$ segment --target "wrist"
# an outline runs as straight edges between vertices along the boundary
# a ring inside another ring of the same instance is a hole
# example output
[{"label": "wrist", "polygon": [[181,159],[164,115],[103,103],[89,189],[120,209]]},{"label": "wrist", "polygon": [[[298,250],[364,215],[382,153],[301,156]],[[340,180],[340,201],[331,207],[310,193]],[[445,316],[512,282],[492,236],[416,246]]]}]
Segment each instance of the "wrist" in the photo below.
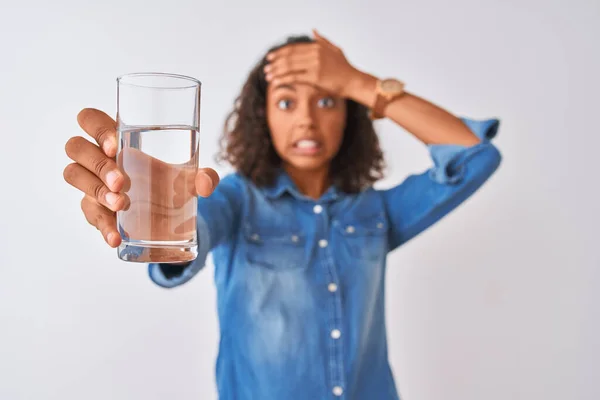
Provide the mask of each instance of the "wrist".
[{"label": "wrist", "polygon": [[373,106],[376,94],[377,78],[374,76],[354,68],[350,76],[344,89],[343,97],[345,97],[355,101],[369,108]]}]

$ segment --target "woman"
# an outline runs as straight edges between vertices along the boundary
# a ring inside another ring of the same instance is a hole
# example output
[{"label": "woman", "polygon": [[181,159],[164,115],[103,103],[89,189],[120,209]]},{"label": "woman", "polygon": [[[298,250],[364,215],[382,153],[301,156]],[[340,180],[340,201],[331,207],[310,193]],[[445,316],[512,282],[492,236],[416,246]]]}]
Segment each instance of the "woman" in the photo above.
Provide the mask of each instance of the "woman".
[{"label": "woman", "polygon": [[[497,168],[502,157],[490,141],[496,134],[499,121],[491,119],[479,121],[456,117],[425,100],[403,90],[403,84],[395,79],[380,80],[351,66],[340,49],[314,31],[314,38],[294,37],[270,51],[251,72],[225,125],[223,157],[237,170],[220,181],[214,169],[203,169],[197,174],[199,255],[193,263],[181,265],[149,264],[149,277],[157,284],[171,289],[188,281],[203,268],[208,252],[213,252],[221,336],[216,372],[220,399],[312,399],[335,398],[375,400],[399,398],[388,361],[384,315],[384,282],[387,253],[401,246],[454,209],[482,185]],[[95,138],[100,147],[73,137],[67,145],[67,153],[75,162],[65,169],[65,180],[86,193],[81,205],[87,220],[100,230],[111,247],[120,245],[114,214],[124,204],[119,193],[123,180],[112,157],[116,154],[115,122],[101,111],[88,109],[81,112],[78,119],[83,129]],[[371,185],[382,176],[383,158],[371,119],[387,117],[422,141],[430,151],[435,166],[387,190],[375,190]]]}]

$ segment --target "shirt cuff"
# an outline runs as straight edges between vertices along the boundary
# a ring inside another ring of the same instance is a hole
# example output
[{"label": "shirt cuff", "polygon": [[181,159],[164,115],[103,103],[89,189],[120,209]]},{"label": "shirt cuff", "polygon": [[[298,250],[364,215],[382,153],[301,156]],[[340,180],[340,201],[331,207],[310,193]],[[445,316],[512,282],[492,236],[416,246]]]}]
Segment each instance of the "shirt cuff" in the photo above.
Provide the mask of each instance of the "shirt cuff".
[{"label": "shirt cuff", "polygon": [[465,161],[473,155],[486,147],[497,135],[500,123],[500,120],[494,118],[482,120],[475,120],[463,117],[459,119],[479,138],[481,142],[473,146],[456,145],[452,144],[436,145],[429,145],[428,147],[434,166],[430,171],[430,177],[435,181],[442,184],[455,184],[461,181],[465,173]]},{"label": "shirt cuff", "polygon": [[197,219],[198,253],[196,259],[183,268],[182,272],[174,276],[168,273],[165,276],[165,272],[160,265],[172,265],[167,264],[153,263],[148,264],[148,273],[151,280],[156,284],[164,288],[172,288],[184,284],[193,278],[205,265],[206,259],[210,249],[210,237],[206,221],[199,213]]}]

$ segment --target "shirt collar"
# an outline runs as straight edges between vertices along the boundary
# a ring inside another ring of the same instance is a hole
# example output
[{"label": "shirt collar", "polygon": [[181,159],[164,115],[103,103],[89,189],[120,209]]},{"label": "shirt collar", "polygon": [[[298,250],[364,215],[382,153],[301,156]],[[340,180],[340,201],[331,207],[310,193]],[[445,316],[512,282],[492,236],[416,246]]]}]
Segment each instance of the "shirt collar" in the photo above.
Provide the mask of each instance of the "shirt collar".
[{"label": "shirt collar", "polygon": [[[264,192],[267,197],[271,199],[275,199],[280,197],[286,192],[298,199],[309,200],[315,201],[313,199],[304,195],[300,192],[295,184],[284,169],[280,168],[277,173],[274,185],[264,188]],[[337,200],[341,193],[336,187],[332,185],[328,189],[321,197],[319,201]]]}]

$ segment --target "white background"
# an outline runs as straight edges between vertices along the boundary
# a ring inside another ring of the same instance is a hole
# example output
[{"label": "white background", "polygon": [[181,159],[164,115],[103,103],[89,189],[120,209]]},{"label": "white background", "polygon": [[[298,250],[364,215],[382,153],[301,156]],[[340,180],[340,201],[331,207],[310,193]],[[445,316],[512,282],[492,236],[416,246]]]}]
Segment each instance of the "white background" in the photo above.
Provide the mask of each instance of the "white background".
[{"label": "white background", "polygon": [[[191,75],[203,81],[201,163],[226,174],[229,166],[213,163],[222,124],[249,70],[267,48],[290,34],[307,33],[313,26],[343,48],[351,63],[380,77],[395,76],[407,82],[407,88],[457,114],[476,118],[499,117],[503,122],[496,142],[504,156],[502,167],[478,193],[440,223],[389,257],[386,291],[390,357],[400,393],[404,400],[594,400],[600,398],[600,319],[598,223],[599,74],[600,3],[590,0],[562,1],[452,0],[343,2],[323,1],[178,1],[160,2],[127,0],[94,2],[42,1],[17,2],[2,0],[0,11],[0,108],[2,213],[0,235],[0,398],[4,400],[31,399],[215,399],[214,368],[218,338],[212,264],[191,282],[175,290],[162,290],[149,281],[145,266],[120,262],[97,231],[86,223],[79,208],[80,194],[64,182],[61,172],[68,162],[63,146],[69,137],[81,134],[75,118],[80,109],[95,106],[115,116],[116,76],[127,72],[158,71]],[[387,178],[377,185],[385,188],[431,165],[425,148],[407,133],[386,121],[377,124],[389,166]]]}]

